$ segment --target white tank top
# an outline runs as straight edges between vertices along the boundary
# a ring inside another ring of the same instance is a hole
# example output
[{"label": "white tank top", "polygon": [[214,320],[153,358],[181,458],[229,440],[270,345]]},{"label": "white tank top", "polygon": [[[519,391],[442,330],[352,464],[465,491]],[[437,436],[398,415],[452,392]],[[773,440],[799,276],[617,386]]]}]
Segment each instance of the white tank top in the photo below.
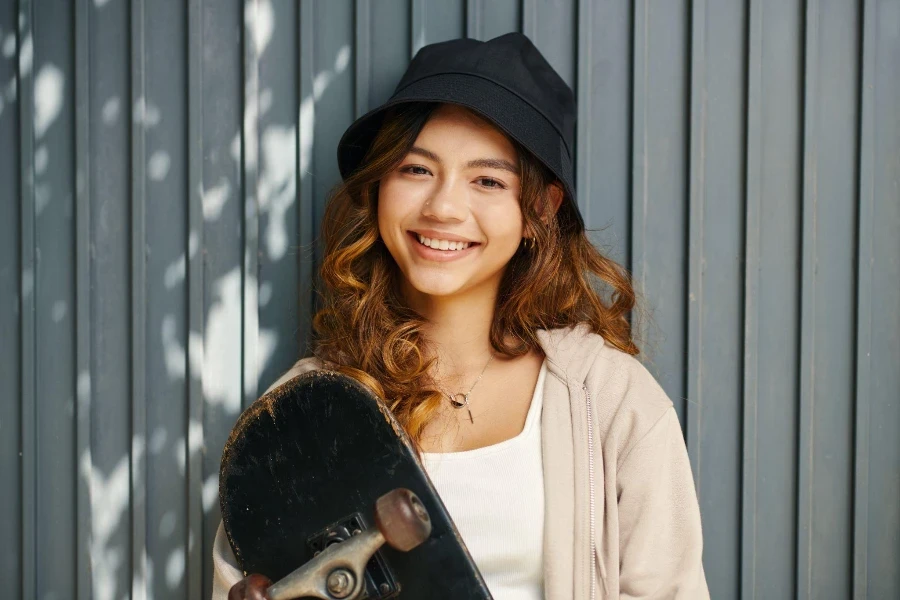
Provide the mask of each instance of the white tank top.
[{"label": "white tank top", "polygon": [[544,490],[540,423],[546,362],[541,367],[535,390],[522,432],[515,437],[497,444],[468,451],[449,453],[424,453],[423,458],[424,466],[462,537],[495,600],[538,600],[543,598],[543,552]]}]

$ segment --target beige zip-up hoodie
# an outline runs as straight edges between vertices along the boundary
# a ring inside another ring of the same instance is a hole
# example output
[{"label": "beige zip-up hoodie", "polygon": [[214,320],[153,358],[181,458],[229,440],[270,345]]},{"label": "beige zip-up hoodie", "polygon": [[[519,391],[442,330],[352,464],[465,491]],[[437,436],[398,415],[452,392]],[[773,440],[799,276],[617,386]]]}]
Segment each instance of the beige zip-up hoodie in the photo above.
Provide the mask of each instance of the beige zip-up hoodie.
[{"label": "beige zip-up hoodie", "polygon": [[[545,382],[542,418],[543,465],[545,486],[544,581],[546,600],[600,600],[624,598],[709,599],[702,563],[702,540],[700,514],[687,451],[672,401],[638,360],[616,349],[582,326],[537,333],[549,367]],[[214,545],[214,600],[226,600],[229,587],[243,577],[220,525]],[[317,359],[303,359],[274,384],[271,389],[304,372],[321,367]]]}]

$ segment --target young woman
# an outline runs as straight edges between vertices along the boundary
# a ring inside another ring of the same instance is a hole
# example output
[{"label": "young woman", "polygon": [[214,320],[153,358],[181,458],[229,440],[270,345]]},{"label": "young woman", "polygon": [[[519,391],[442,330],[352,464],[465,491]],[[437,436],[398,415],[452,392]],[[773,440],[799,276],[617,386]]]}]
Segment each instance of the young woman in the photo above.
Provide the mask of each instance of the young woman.
[{"label": "young woman", "polygon": [[[323,222],[325,253],[321,272],[325,306],[315,317],[315,356],[301,360],[272,387],[306,371],[326,366],[361,380],[386,400],[421,452],[424,463],[495,598],[599,599],[604,598],[707,598],[699,511],[685,444],[671,401],[638,360],[628,316],[636,301],[626,271],[597,252],[588,239],[575,201],[572,168],[575,108],[572,92],[524,35],[510,34],[490,41],[458,40],[427,46],[417,54],[391,100],[351,125],[338,147],[344,181],[330,200]],[[220,526],[214,547],[215,598],[261,598],[267,581],[258,575],[243,579]]]}]

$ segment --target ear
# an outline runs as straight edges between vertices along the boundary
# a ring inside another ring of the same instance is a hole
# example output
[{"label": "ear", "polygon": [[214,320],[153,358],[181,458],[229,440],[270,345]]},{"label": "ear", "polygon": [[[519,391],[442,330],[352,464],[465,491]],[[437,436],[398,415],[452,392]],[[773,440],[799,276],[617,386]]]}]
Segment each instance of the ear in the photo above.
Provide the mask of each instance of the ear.
[{"label": "ear", "polygon": [[565,192],[559,182],[555,182],[548,185],[546,189],[547,198],[549,203],[550,210],[547,214],[543,214],[544,206],[540,206],[538,211],[544,223],[547,223],[550,219],[558,211],[565,196]]}]

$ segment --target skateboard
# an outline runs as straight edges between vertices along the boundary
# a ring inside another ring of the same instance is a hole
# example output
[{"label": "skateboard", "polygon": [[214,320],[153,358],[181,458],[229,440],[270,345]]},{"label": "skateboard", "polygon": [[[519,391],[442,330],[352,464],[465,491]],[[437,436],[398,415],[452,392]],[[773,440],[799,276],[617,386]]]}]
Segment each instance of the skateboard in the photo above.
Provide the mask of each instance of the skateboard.
[{"label": "skateboard", "polygon": [[272,600],[312,597],[326,600],[359,598],[448,599],[491,599],[485,584],[405,432],[384,403],[366,387],[350,377],[327,371],[314,371],[297,376],[256,400],[239,418],[224,448],[220,471],[219,494],[224,528],[233,552],[245,574],[260,573],[275,582],[266,592]]}]

